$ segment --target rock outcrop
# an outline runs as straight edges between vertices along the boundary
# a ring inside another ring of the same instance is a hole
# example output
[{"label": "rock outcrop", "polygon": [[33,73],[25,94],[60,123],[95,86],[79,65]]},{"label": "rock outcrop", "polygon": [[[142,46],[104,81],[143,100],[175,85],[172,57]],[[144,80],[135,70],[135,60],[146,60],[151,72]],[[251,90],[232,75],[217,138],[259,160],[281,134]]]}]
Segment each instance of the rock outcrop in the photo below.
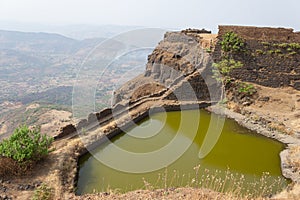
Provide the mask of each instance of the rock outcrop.
[{"label": "rock outcrop", "polygon": [[[212,78],[212,60],[210,54],[206,52],[203,46],[207,46],[207,36],[208,32],[203,30],[196,31],[191,29],[180,32],[170,32],[165,34],[164,40],[160,42],[151,55],[149,55],[145,74],[132,81],[129,82],[125,85],[116,93],[117,99],[115,103],[122,101],[136,101],[140,99],[159,94],[162,99],[185,101],[202,101],[211,100],[215,101],[219,100],[222,93],[222,89],[220,84],[216,80]],[[214,35],[211,35],[211,41],[215,40]]]}]

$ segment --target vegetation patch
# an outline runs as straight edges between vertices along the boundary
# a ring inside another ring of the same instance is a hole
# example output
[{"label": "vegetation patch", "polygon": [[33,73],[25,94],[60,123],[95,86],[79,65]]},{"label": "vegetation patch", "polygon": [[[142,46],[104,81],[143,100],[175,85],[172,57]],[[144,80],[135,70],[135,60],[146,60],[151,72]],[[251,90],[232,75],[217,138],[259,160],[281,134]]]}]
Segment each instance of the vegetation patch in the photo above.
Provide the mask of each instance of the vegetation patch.
[{"label": "vegetation patch", "polygon": [[37,188],[34,192],[34,194],[31,200],[52,200],[53,198],[53,189],[46,184],[43,183],[42,185]]},{"label": "vegetation patch", "polygon": [[245,44],[244,40],[235,33],[231,31],[226,33],[223,37],[221,42],[220,42],[222,50],[222,54],[221,61],[218,62],[213,64],[213,76],[217,81],[222,82],[226,85],[228,83],[232,81],[232,78],[230,78],[230,72],[234,69],[243,67],[243,63],[234,59],[233,55],[239,52],[244,52],[245,50]]},{"label": "vegetation patch", "polygon": [[4,140],[0,145],[0,155],[6,157],[11,158],[19,162],[24,162],[32,160],[33,161],[37,161],[49,154],[49,148],[53,140],[53,138],[47,136],[40,133],[40,128],[36,127],[30,130],[28,126],[24,125],[16,129],[13,134],[8,140]]},{"label": "vegetation patch", "polygon": [[252,95],[257,92],[257,91],[253,85],[248,83],[243,82],[239,82],[241,83],[238,83],[238,89],[239,93],[241,93],[247,95]]},{"label": "vegetation patch", "polygon": [[228,32],[223,36],[223,40],[221,41],[222,51],[225,53],[230,53],[230,54],[238,52],[243,51],[243,49],[245,45],[244,40],[241,38],[235,33],[231,31],[229,32]]},{"label": "vegetation patch", "polygon": [[[283,55],[287,57],[295,55],[299,53],[300,49],[300,43],[275,43],[261,42],[261,43],[264,47],[265,48],[268,55],[275,55],[275,54],[282,57]],[[257,52],[255,53],[259,54],[265,54],[262,50],[259,49],[255,51]]]},{"label": "vegetation patch", "polygon": [[240,61],[236,61],[233,59],[224,59],[217,63],[214,63],[213,66],[213,77],[217,79],[218,81],[222,81],[225,83],[230,82],[231,79],[229,75],[232,70],[238,68],[243,67],[243,65]]},{"label": "vegetation patch", "polygon": [[30,130],[28,126],[24,125],[16,129],[9,139],[3,140],[0,144],[0,157],[1,161],[0,168],[0,174],[4,174],[21,175],[30,169],[34,163],[40,160],[49,154],[49,150],[50,146],[53,141],[53,138],[47,136],[40,133],[40,128],[36,127]]}]

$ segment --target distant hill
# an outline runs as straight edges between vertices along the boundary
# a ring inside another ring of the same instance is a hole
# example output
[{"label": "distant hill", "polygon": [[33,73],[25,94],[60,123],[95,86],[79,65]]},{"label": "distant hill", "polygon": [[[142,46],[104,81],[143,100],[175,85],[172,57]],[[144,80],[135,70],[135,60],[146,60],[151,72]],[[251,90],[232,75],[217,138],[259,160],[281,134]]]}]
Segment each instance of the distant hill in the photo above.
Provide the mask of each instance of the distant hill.
[{"label": "distant hill", "polygon": [[0,33],[0,49],[15,49],[24,51],[29,52],[35,52],[39,51],[41,52],[58,53],[62,53],[71,52],[74,47],[79,42],[73,39],[62,36],[63,35],[44,33],[31,33],[11,31],[5,31],[1,30]]},{"label": "distant hill", "polygon": [[[62,91],[63,86],[69,87],[73,85],[72,81],[76,76],[77,70],[84,58],[94,47],[104,40],[104,38],[96,38],[81,40],[77,40],[57,34],[47,33],[40,33],[24,32],[0,30],[0,81],[1,85],[0,92],[0,105],[5,101],[10,101],[26,103],[30,103],[30,101],[37,101],[40,96],[44,102],[52,103],[53,98],[51,96],[54,88],[60,88],[58,91]],[[67,91],[67,96],[70,96],[70,90]],[[63,104],[67,101],[58,101]],[[31,94],[35,94],[31,98]]]},{"label": "distant hill", "polygon": [[10,31],[0,30],[0,49],[9,49],[20,50],[26,52],[61,53],[73,53],[81,47],[88,45],[92,42],[98,42],[104,40],[104,38],[96,38],[85,40],[77,40],[66,37],[58,34],[48,33],[40,33],[24,32]]},{"label": "distant hill", "polygon": [[115,35],[121,33],[143,27],[135,26],[110,25],[86,25],[82,24],[66,25],[48,25],[50,24],[45,25],[43,24],[29,23],[10,21],[0,20],[0,29],[5,30],[23,31],[30,32],[39,32],[56,33],[71,38],[79,40],[94,38],[110,38]]}]

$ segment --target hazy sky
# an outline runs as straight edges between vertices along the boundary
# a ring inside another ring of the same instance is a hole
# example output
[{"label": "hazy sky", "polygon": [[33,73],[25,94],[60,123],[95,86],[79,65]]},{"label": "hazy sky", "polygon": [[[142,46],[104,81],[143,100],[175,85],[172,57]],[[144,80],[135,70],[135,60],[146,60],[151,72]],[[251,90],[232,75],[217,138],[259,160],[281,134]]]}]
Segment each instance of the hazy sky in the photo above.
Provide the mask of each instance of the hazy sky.
[{"label": "hazy sky", "polygon": [[300,0],[294,0],[213,0],[122,0],[0,0],[0,21],[38,22],[39,23],[55,25],[76,24],[90,24],[101,25],[105,24],[126,25],[131,25],[168,28],[205,27],[212,29],[216,29],[218,24],[234,24],[251,25],[270,26],[291,27],[300,31]]}]

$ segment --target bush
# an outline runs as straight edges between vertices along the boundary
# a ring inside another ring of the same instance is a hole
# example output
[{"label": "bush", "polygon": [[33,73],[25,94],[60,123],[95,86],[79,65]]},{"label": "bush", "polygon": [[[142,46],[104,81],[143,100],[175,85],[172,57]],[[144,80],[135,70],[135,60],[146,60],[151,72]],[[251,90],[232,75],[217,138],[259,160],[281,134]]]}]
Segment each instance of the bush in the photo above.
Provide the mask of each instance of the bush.
[{"label": "bush", "polygon": [[240,38],[236,33],[232,32],[228,32],[223,36],[223,40],[221,42],[222,50],[227,53],[230,52],[230,53],[237,52],[241,51],[245,44],[244,43],[243,39]]},{"label": "bush", "polygon": [[40,133],[40,128],[29,129],[28,126],[24,125],[16,129],[13,134],[8,140],[4,140],[0,145],[0,156],[11,158],[17,162],[22,163],[28,161],[37,161],[49,154],[49,148],[52,142],[53,142],[53,138],[47,136]]}]

